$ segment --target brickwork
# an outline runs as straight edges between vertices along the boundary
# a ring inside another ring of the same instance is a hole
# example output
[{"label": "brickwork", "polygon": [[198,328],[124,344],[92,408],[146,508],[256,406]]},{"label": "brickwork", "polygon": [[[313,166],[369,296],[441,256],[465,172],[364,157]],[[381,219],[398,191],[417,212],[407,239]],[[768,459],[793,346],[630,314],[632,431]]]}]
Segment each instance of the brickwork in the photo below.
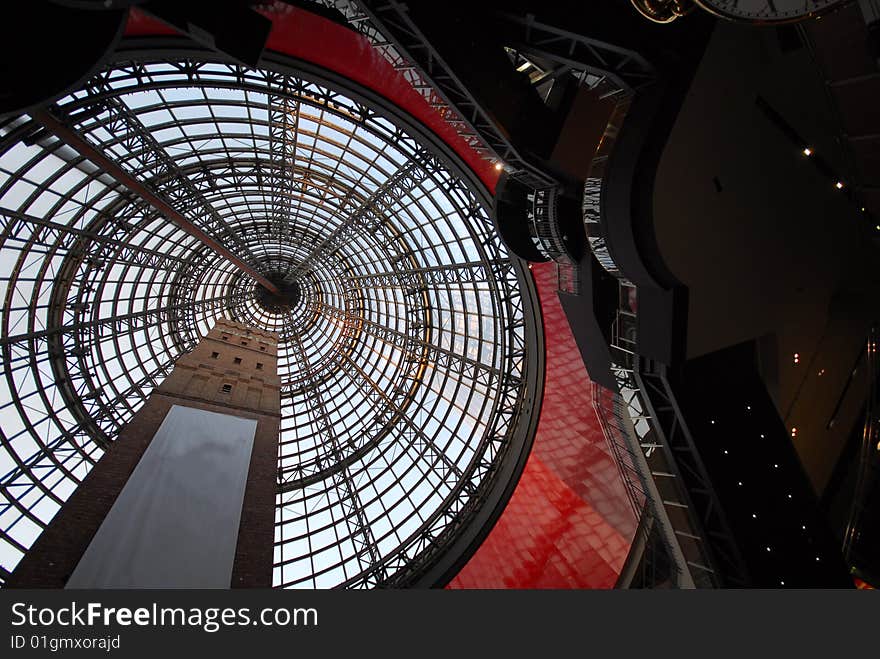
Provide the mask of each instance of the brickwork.
[{"label": "brickwork", "polygon": [[171,407],[179,405],[257,420],[257,426],[245,493],[230,587],[271,587],[274,532],[274,508],[277,461],[277,444],[280,420],[280,383],[277,373],[277,336],[271,333],[221,319],[192,352],[181,356],[172,372],[122,430],[117,439],[67,501],[21,561],[7,583],[8,588],[63,588]]}]

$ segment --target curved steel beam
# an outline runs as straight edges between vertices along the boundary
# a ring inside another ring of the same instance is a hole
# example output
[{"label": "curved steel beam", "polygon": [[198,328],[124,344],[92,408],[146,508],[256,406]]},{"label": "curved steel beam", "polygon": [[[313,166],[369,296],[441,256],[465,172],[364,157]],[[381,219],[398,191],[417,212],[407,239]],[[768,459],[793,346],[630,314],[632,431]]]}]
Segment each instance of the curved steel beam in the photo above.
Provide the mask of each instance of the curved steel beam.
[{"label": "curved steel beam", "polygon": [[169,204],[128,173],[90,144],[72,129],[45,110],[32,112],[32,117],[63,142],[73,149],[81,156],[91,161],[100,167],[115,180],[128,189],[139,196],[190,235],[194,237],[218,254],[229,261],[260,284],[273,293],[280,294],[278,288],[269,280],[207,233],[193,224]]}]

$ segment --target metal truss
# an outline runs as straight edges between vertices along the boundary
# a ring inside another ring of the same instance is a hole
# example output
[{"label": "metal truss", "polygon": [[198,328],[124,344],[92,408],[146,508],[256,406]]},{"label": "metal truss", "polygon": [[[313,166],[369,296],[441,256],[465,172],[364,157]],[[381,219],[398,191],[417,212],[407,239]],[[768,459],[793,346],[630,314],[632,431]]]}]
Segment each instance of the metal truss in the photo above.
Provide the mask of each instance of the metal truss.
[{"label": "metal truss", "polygon": [[[678,488],[665,454],[652,426],[652,417],[643,408],[632,369],[616,365],[613,370],[620,385],[621,392],[600,391],[594,387],[594,404],[607,442],[615,459],[636,516],[639,520],[639,530],[630,552],[627,580],[623,585],[629,587],[634,565],[649,562],[659,543],[670,564],[671,574],[662,574],[677,588],[716,587],[719,583],[702,550],[699,533],[693,525],[687,502]],[[659,584],[643,583],[643,586],[651,587]]]},{"label": "metal truss", "polygon": [[[594,388],[594,403],[608,443],[627,489],[633,508],[640,520],[638,542],[634,542],[628,562],[623,588],[637,583],[641,587],[657,586],[650,577],[684,588],[708,588],[746,586],[748,578],[718,502],[667,379],[664,366],[640,359],[635,352],[636,336],[635,286],[624,280],[620,281],[620,306],[612,331],[612,371],[619,387],[615,392]],[[641,579],[635,575],[638,569],[642,571]]]},{"label": "metal truss", "polygon": [[652,65],[641,55],[634,51],[537,21],[533,14],[519,15],[504,13],[504,19],[521,29],[520,38],[509,45],[520,53],[538,56],[542,59],[561,65],[567,70],[592,74],[600,79],[593,86],[601,85],[601,80],[608,80],[617,92],[631,92],[654,79],[655,73]]},{"label": "metal truss", "polygon": [[352,27],[369,39],[371,43],[407,81],[437,112],[456,132],[471,149],[487,158],[493,157],[490,147],[482,137],[438,91],[433,82],[426,78],[423,71],[385,35],[380,25],[376,23],[371,15],[365,11],[358,0],[315,0],[319,3],[337,10],[344,15]]},{"label": "metal truss", "polygon": [[[346,245],[354,233],[366,231],[376,231],[386,222],[394,207],[417,188],[428,175],[425,166],[429,160],[423,152],[417,152],[413,159],[398,170],[335,228],[332,233],[315,248],[285,276],[285,280],[294,280],[299,275],[314,268],[315,264],[325,259]],[[341,206],[339,213],[345,213],[352,199],[346,197]]]},{"label": "metal truss", "polygon": [[351,276],[350,280],[359,286],[368,287],[388,287],[401,286],[408,278],[417,278],[426,285],[433,286],[466,283],[471,284],[488,282],[490,276],[489,269],[485,263],[480,261],[470,262],[411,269],[406,269],[363,275]]},{"label": "metal truss", "polygon": [[[80,126],[79,131],[84,138],[93,124],[88,120],[93,120],[117,139],[102,144],[102,151],[112,150],[117,157],[122,156],[127,160],[129,171],[156,193],[164,198],[168,204],[218,240],[252,266],[256,266],[257,261],[242,240],[181,171],[177,164],[131,110],[118,98],[111,95],[109,73],[105,71],[98,74],[86,83],[86,88],[92,96],[103,98],[99,104],[78,109],[77,114],[66,118]],[[136,75],[139,69],[137,64],[131,64]]]},{"label": "metal truss", "polygon": [[[318,458],[318,468],[324,468],[323,459],[333,464],[332,477],[336,495],[342,507],[344,520],[349,532],[349,537],[354,545],[356,558],[364,567],[371,581],[370,585],[375,585],[384,579],[384,572],[379,551],[372,533],[370,524],[348,466],[344,461],[344,455],[332,421],[329,417],[320,388],[310,387],[305,390],[305,403],[308,407],[313,420],[326,442],[326,456]],[[304,369],[309,372],[308,354],[295,334],[293,340],[294,353],[301,361]]]},{"label": "metal truss", "polygon": [[[526,390],[523,386],[528,377],[529,362],[534,356],[535,345],[530,343],[534,338],[526,329],[525,300],[520,296],[507,296],[502,294],[500,300],[511,320],[508,333],[504,335],[505,352],[512,357],[509,368],[502,374],[496,385],[499,395],[494,404],[494,413],[491,426],[481,440],[478,454],[482,456],[470,464],[465,477],[478,484],[473,496],[463,496],[463,483],[447,497],[446,505],[433,513],[420,533],[411,535],[406,544],[406,550],[397,555],[398,569],[386,585],[399,586],[406,583],[406,575],[426,570],[430,563],[430,554],[438,547],[449,546],[466,523],[486,502],[492,475],[497,473],[500,465],[496,458],[509,450],[516,429],[526,417],[536,412],[525,400]],[[516,279],[513,263],[509,261],[491,266],[499,287]]]},{"label": "metal truss", "polygon": [[[415,339],[412,335],[398,334],[399,347],[403,349],[404,359],[410,366],[410,372],[389,391],[383,390],[346,352],[340,351],[335,354],[340,366],[379,411],[374,425],[384,428],[392,428],[400,422],[406,427],[398,438],[416,447],[419,454],[423,459],[428,456],[428,468],[439,469],[438,474],[442,482],[462,482],[462,470],[445,455],[443,451],[425,431],[416,424],[407,412],[422,379],[431,354],[436,348],[430,345],[429,338]],[[327,309],[327,313],[334,313],[343,318],[349,327],[360,326],[366,322],[361,318],[353,318],[349,313],[334,309]],[[415,297],[424,299],[423,291],[414,288],[410,294]],[[474,490],[472,484],[463,482],[470,493]],[[369,323],[369,327],[375,330],[381,329],[375,323]],[[417,308],[412,313],[417,318],[421,316]]]},{"label": "metal truss", "polygon": [[343,11],[354,27],[371,39],[375,47],[384,53],[398,70],[408,74],[411,82],[461,135],[472,142],[472,147],[488,158],[499,158],[504,162],[511,176],[535,189],[550,187],[557,183],[554,178],[528,162],[501,132],[487,113],[474,98],[410,18],[406,3],[395,0],[325,0],[321,3]]},{"label": "metal truss", "polygon": [[694,526],[699,532],[687,534],[683,531],[675,530],[684,543],[703,546],[693,548],[708,559],[704,565],[690,560],[690,568],[711,574],[711,584],[732,587],[745,587],[749,582],[747,571],[726,521],[723,511],[668,380],[665,366],[652,363],[643,363],[637,360],[638,366],[634,373],[641,392],[641,397],[653,421],[652,427],[664,452],[669,469],[663,472],[651,472],[655,479],[675,479],[680,485],[677,489],[684,492],[681,505],[685,505],[695,515]]},{"label": "metal truss", "polygon": [[[278,96],[271,94],[267,96],[267,104],[269,128],[269,145],[273,167],[269,170],[267,183],[271,196],[271,219],[275,241],[280,244],[290,239],[289,232],[293,225],[290,216],[292,204],[292,193],[298,180],[295,174],[299,110],[300,106],[299,101],[290,99],[287,95]],[[283,85],[287,83],[285,78]]]},{"label": "metal truss", "polygon": [[[280,488],[282,492],[305,486],[319,481],[363,457],[392,432],[398,420],[406,417],[407,409],[413,400],[414,384],[418,382],[422,361],[411,348],[415,340],[409,335],[408,351],[404,355],[403,363],[408,365],[408,371],[401,370],[395,392],[404,389],[408,391],[406,395],[390,398],[379,392],[367,390],[364,395],[375,411],[366,430],[347,440],[346,450],[337,449],[331,466],[327,466],[320,453],[312,460],[299,462],[280,470]],[[316,295],[308,300],[309,313],[335,317],[342,322],[342,329],[331,350],[326,351],[319,363],[304,362],[297,377],[283,381],[281,392],[283,396],[296,399],[302,395],[313,398],[330,373],[344,371],[363,392],[365,382],[377,389],[376,383],[355,368],[359,375],[355,379],[349,364],[340,362],[341,356],[348,360],[364,330],[364,323],[374,324],[365,319],[365,298],[360,286],[345,278],[341,278],[344,309],[327,308]],[[428,310],[424,294],[426,284],[419,271],[407,274],[398,274],[397,281],[398,285],[403,277],[409,285],[403,314],[406,328],[429,333]],[[404,239],[391,231],[385,216],[378,219],[379,225],[368,225],[393,256],[389,259],[392,264],[400,264],[412,251]],[[337,249],[326,251],[326,240],[311,255],[314,264],[317,251],[323,253],[323,261],[331,260],[334,270],[343,272],[348,268]],[[286,325],[290,341],[301,348],[298,324],[294,317]],[[342,225],[352,228],[349,217]],[[401,180],[396,175],[391,180]],[[364,216],[361,211],[355,216]]]},{"label": "metal truss", "polygon": [[28,243],[34,252],[38,246],[48,251],[58,249],[78,254],[94,268],[103,268],[109,262],[149,268],[167,267],[173,264],[184,266],[188,264],[188,259],[156,249],[137,247],[129,244],[122,239],[131,226],[119,225],[122,234],[117,237],[48,220],[25,213],[0,208],[0,239],[4,242],[13,242]]},{"label": "metal truss", "polygon": [[174,364],[221,316],[278,332],[283,405],[279,443],[275,585],[282,587],[368,587],[409,585],[446,560],[456,540],[473,533],[483,507],[498,509],[499,478],[529,439],[532,406],[540,397],[541,354],[531,281],[497,240],[482,192],[471,190],[459,170],[425,150],[417,124],[398,124],[385,117],[397,115],[297,75],[283,60],[258,71],[200,56],[185,59],[161,52],[111,66],[57,104],[57,115],[88,144],[262,274],[287,273],[301,290],[300,302],[281,313],[260,306],[252,279],[173,223],[152,205],[24,119],[7,124],[0,137],[0,419],[0,454],[9,466],[0,479],[0,582]]},{"label": "metal truss", "polygon": [[[553,176],[532,164],[510,143],[410,18],[406,3],[395,0],[324,0],[323,4],[341,11],[353,26],[367,37],[450,124],[467,139],[476,139],[489,158],[494,155],[505,163],[509,176],[530,188],[533,203],[527,219],[539,250],[546,256],[565,266],[570,260],[555,217],[555,198],[560,190],[559,182]],[[539,58],[546,69],[540,78],[555,77],[571,72],[594,88],[601,88],[604,94],[627,99],[635,90],[654,79],[655,71],[650,63],[635,51],[537,21],[533,15],[519,16],[504,13],[503,18],[521,30],[519,38],[508,45],[513,57]],[[590,245],[601,252],[601,247],[594,238]]]},{"label": "metal truss", "polygon": [[[431,365],[447,369],[454,369],[471,380],[483,386],[493,386],[495,378],[500,378],[504,373],[498,368],[429,342],[422,338],[384,326],[366,319],[358,319],[357,322],[361,329],[384,343],[401,349],[409,360],[415,359],[414,355],[422,354]],[[349,312],[325,305],[323,312],[330,316],[345,321],[350,319]]]}]

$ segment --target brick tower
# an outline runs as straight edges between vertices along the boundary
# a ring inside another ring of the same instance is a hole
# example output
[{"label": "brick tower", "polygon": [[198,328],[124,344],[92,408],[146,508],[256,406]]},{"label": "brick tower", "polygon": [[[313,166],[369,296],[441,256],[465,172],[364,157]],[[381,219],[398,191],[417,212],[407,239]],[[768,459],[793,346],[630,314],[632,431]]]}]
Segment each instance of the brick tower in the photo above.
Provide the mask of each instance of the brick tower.
[{"label": "brick tower", "polygon": [[118,438],[67,501],[11,575],[6,587],[44,588],[196,588],[271,587],[272,574],[277,447],[280,419],[280,383],[277,373],[277,335],[221,318],[193,350],[179,358],[172,372],[120,432]]}]

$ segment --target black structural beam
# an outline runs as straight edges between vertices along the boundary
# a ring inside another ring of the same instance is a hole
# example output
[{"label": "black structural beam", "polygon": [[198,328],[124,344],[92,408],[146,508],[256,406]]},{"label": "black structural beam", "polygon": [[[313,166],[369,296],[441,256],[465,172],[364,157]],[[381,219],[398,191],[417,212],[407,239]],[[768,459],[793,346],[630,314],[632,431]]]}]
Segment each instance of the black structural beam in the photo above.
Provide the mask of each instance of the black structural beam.
[{"label": "black structural beam", "polygon": [[190,235],[194,237],[222,257],[226,259],[271,292],[277,294],[281,293],[272,282],[239,257],[225,247],[211,236],[191,222],[164,200],[90,144],[72,129],[44,109],[32,113],[33,117],[54,135],[82,156],[100,167],[111,177],[125,187],[139,196]]}]

